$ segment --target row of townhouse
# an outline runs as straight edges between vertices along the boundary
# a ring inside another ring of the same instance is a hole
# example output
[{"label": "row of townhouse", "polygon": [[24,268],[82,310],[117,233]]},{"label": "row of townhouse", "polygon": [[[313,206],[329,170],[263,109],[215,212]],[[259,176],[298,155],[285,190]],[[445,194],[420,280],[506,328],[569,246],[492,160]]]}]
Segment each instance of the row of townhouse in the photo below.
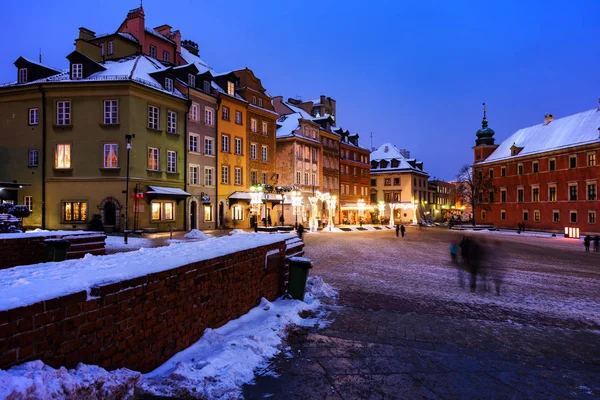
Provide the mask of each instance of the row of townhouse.
[{"label": "row of townhouse", "polygon": [[[270,97],[259,79],[248,68],[218,74],[201,58],[196,42],[181,39],[181,33],[164,24],[153,29],[146,27],[144,9],[140,7],[132,10],[114,33],[98,35],[86,28],[81,28],[72,53],[68,55],[69,69],[62,71],[22,57],[15,62],[17,81],[0,87],[0,150],[3,162],[0,168],[0,200],[26,204],[33,213],[24,222],[25,226],[53,229],[79,229],[87,224],[94,214],[99,214],[107,230],[121,231],[126,227],[133,230],[162,231],[174,229],[213,229],[217,227],[248,227],[260,219],[277,223],[282,219],[306,221],[317,206],[319,220],[333,216],[336,223],[355,220],[360,204],[369,201],[369,150],[359,145],[358,136],[335,126],[336,101],[324,95],[313,101],[284,100]],[[275,188],[276,193],[265,193],[259,210],[251,206],[252,192],[258,188]],[[283,190],[296,189],[299,207],[292,207],[291,196],[281,194]],[[331,209],[331,198],[338,202]]]}]

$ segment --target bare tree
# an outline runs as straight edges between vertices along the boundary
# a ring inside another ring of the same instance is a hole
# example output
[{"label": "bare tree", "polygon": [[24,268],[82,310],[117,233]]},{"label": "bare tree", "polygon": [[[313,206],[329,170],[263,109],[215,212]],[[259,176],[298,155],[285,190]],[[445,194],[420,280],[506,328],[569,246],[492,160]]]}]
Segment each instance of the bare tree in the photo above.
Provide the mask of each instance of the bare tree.
[{"label": "bare tree", "polygon": [[472,225],[476,226],[476,206],[484,210],[489,210],[491,201],[493,203],[493,194],[495,189],[490,178],[480,169],[476,167],[472,168],[470,165],[466,164],[460,170],[457,176],[457,196],[460,201],[471,205],[472,209]]}]

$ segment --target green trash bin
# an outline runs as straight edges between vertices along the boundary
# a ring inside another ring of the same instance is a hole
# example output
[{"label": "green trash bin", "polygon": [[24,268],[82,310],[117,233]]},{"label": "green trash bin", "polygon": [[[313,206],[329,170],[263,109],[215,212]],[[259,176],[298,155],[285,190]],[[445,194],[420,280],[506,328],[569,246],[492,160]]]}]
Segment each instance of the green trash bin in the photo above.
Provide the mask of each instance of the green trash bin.
[{"label": "green trash bin", "polygon": [[62,261],[66,260],[67,251],[70,245],[69,241],[64,239],[47,239],[43,241],[44,245],[44,261],[47,262],[58,261]]},{"label": "green trash bin", "polygon": [[290,257],[288,260],[290,264],[290,270],[288,286],[288,294],[294,299],[304,301],[305,289],[309,271],[312,267],[312,263],[309,258],[297,257]]}]

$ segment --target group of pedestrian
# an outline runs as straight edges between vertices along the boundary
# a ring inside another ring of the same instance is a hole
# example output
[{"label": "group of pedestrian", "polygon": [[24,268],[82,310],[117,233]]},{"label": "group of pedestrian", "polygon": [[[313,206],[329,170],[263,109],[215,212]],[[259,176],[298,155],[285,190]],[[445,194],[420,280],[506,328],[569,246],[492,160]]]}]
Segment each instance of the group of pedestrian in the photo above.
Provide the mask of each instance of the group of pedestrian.
[{"label": "group of pedestrian", "polygon": [[526,223],[522,222],[518,224],[518,232],[516,233],[520,234],[520,233],[525,231],[525,224]]},{"label": "group of pedestrian", "polygon": [[590,245],[592,241],[594,245],[594,252],[600,252],[600,236],[596,235],[596,236],[592,238],[592,237],[588,235],[584,237],[584,241],[585,251],[588,252],[590,251]]},{"label": "group of pedestrian", "polygon": [[[452,262],[457,267],[459,276],[459,285],[464,288],[464,272],[468,273],[470,277],[469,284],[470,290],[474,292],[477,287],[477,280],[480,279],[485,291],[490,291],[490,286],[487,279],[490,278],[494,283],[496,295],[500,295],[503,275],[496,263],[496,254],[500,252],[500,242],[496,240],[491,248],[483,237],[476,241],[473,238],[465,236],[458,245],[455,240],[451,241],[449,248]],[[457,257],[460,250],[461,262]]]},{"label": "group of pedestrian", "polygon": [[400,224],[402,225],[396,225],[395,229],[396,231],[396,237],[399,237],[401,233],[401,237],[405,237],[406,233],[406,229],[405,229],[404,225]]}]

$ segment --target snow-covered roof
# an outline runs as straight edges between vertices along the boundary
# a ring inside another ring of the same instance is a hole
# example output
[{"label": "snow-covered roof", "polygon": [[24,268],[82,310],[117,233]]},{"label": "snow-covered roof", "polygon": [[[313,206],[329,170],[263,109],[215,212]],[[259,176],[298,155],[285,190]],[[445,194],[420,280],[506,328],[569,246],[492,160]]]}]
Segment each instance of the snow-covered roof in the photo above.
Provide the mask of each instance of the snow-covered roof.
[{"label": "snow-covered roof", "polygon": [[489,157],[485,159],[482,163],[486,163],[506,159],[511,157],[511,147],[514,145],[523,149],[515,157],[519,157],[576,146],[600,142],[598,129],[600,126],[600,110],[595,109],[554,120],[546,125],[542,124],[520,129],[505,140],[500,145]]},{"label": "snow-covered roof", "polygon": [[[371,153],[370,158],[372,162],[375,161],[378,163],[377,167],[372,166],[371,173],[378,172],[396,172],[400,171],[407,172],[414,172],[423,174],[427,174],[424,170],[420,169],[415,166],[411,165],[411,163],[421,163],[412,158],[410,159],[405,158],[397,147],[391,143],[384,143]],[[391,160],[398,160],[398,165],[392,168],[392,165]],[[388,162],[386,166],[383,168],[380,162],[383,160]]]},{"label": "snow-covered roof", "polygon": [[153,35],[169,42],[173,44],[175,44],[175,42],[169,38],[161,34],[155,30],[147,27],[145,27],[145,31]]},{"label": "snow-covered roof", "polygon": [[19,57],[30,63],[41,67],[59,72],[60,72],[60,69],[57,69],[40,63],[28,58],[20,56],[22,57]]},{"label": "snow-covered roof", "polygon": [[[285,115],[278,119],[276,123],[278,127],[276,133],[276,138],[282,138],[291,137],[295,136],[303,139],[313,141],[317,143],[321,143],[317,139],[310,137],[304,136],[301,131],[301,125],[299,120],[304,118],[301,113],[294,113]],[[305,118],[309,120],[311,118]]]},{"label": "snow-covered roof", "polygon": [[137,39],[131,34],[130,33],[118,32],[119,35],[134,42],[139,43]]},{"label": "snow-covered roof", "polygon": [[209,70],[213,75],[213,69],[202,59],[200,57],[193,54],[182,45],[180,53],[182,59],[183,58],[187,63],[191,63],[195,64],[198,69],[200,74],[204,73]]}]

